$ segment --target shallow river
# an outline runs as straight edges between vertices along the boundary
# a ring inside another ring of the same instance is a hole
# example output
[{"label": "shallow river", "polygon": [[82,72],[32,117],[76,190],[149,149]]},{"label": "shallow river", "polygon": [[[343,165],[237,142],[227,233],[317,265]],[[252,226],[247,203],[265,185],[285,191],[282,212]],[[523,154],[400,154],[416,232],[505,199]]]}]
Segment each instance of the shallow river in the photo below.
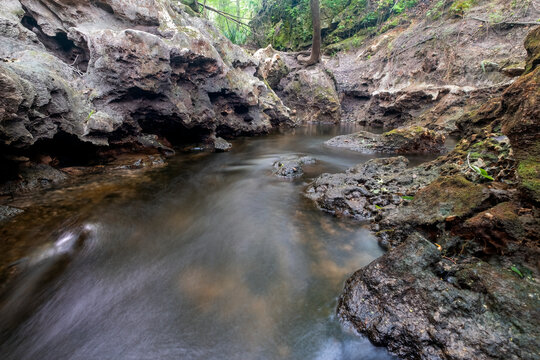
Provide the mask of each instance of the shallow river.
[{"label": "shallow river", "polygon": [[[347,276],[383,253],[373,236],[360,224],[334,218],[318,210],[301,194],[309,179],[323,172],[337,172],[373,157],[324,147],[323,141],[335,135],[351,132],[353,128],[315,125],[284,134],[237,140],[230,153],[180,155],[170,160],[169,166],[146,173],[149,179],[132,186],[130,196],[113,192],[95,202],[82,201],[66,213],[60,211],[53,220],[35,218],[35,224],[27,220],[17,236],[44,238],[45,245],[27,260],[27,268],[1,301],[0,352],[2,359],[315,359],[389,359],[387,352],[342,329],[335,315],[337,298]],[[278,179],[271,174],[272,163],[282,155],[309,154],[320,160],[317,164],[306,167],[305,177],[292,181]]]}]

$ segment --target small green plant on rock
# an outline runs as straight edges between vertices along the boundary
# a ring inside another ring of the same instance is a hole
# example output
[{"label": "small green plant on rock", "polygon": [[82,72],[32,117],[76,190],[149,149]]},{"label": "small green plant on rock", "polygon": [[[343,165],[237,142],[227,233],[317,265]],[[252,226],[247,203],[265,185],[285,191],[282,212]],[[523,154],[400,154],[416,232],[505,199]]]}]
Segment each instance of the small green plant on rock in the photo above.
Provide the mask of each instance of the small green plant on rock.
[{"label": "small green plant on rock", "polygon": [[95,114],[96,111],[95,110],[91,110],[86,119],[88,121],[91,117],[91,116]]},{"label": "small green plant on rock", "polygon": [[473,165],[470,164],[470,153],[471,155],[470,151],[467,156],[467,163],[470,169],[472,170],[483,177],[491,181],[494,181],[494,178],[489,175],[486,170],[477,166]]}]

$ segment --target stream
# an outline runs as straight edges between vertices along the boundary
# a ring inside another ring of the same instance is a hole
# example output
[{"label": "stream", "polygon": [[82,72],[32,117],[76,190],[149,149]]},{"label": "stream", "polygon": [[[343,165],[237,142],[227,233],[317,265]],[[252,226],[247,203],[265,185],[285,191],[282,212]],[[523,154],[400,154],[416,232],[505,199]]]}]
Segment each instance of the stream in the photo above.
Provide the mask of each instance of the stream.
[{"label": "stream", "polygon": [[[26,269],[0,300],[0,353],[4,360],[49,359],[392,359],[386,350],[372,345],[368,340],[343,329],[335,315],[337,299],[348,275],[382,255],[383,251],[365,226],[356,222],[335,218],[318,210],[302,193],[310,179],[324,172],[338,172],[376,156],[325,147],[322,142],[332,137],[361,129],[351,126],[310,125],[282,134],[233,141],[233,151],[213,154],[199,153],[178,155],[168,161],[170,165],[147,172],[148,180],[131,185],[128,196],[120,190],[97,190],[96,193],[111,192],[94,202],[72,196],[72,205],[63,210],[47,211],[28,222],[17,233],[19,238],[38,239],[43,243],[34,254],[26,259]],[[317,164],[306,166],[304,177],[291,181],[272,176],[272,163],[281,156],[304,153],[318,159]],[[412,156],[411,163],[416,164],[433,158]]]}]

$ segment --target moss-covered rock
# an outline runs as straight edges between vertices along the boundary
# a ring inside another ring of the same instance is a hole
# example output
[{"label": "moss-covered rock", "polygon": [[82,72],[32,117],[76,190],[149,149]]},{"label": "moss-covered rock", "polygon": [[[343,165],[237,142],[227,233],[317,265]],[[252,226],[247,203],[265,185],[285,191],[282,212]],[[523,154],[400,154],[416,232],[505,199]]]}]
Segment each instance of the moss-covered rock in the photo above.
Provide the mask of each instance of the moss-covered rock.
[{"label": "moss-covered rock", "polygon": [[399,209],[400,213],[393,219],[395,221],[420,225],[430,225],[441,222],[450,217],[466,217],[482,207],[484,203],[489,197],[489,193],[485,187],[481,185],[472,183],[460,175],[441,177],[417,192],[409,206]]},{"label": "moss-covered rock", "polygon": [[520,161],[517,166],[517,173],[520,183],[521,187],[524,192],[529,198],[537,203],[540,203],[540,162],[537,157]]},{"label": "moss-covered rock", "polygon": [[540,27],[538,27],[531,31],[527,37],[524,44],[527,51],[528,57],[525,67],[525,74],[529,73],[537,67],[540,63]]},{"label": "moss-covered rock", "polygon": [[530,32],[525,41],[528,57],[525,76],[524,74],[505,91],[500,101],[500,108],[504,109],[502,115],[502,130],[510,139],[518,163],[517,168],[518,179],[526,197],[536,203],[540,202],[540,125],[540,27]]},{"label": "moss-covered rock", "polygon": [[523,210],[519,204],[514,202],[503,202],[493,207],[479,213],[465,221],[461,227],[454,232],[466,239],[472,239],[478,242],[481,247],[483,253],[505,253],[509,251],[509,248],[515,247],[512,243],[531,246],[535,246],[537,242],[537,235],[540,230],[540,222],[531,211],[526,211],[522,213]]}]

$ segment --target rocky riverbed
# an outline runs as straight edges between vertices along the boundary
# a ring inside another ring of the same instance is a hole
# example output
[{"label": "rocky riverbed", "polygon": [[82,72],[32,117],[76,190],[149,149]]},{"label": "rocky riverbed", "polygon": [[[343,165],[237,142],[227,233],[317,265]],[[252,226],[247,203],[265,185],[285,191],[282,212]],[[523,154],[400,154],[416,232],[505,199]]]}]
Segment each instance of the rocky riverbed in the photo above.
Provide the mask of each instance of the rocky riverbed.
[{"label": "rocky riverbed", "polygon": [[[320,208],[333,214],[371,220],[371,227],[388,253],[351,276],[341,296],[338,311],[340,318],[355,330],[368,336],[374,343],[387,346],[392,352],[405,359],[537,359],[540,340],[537,323],[540,316],[539,254],[540,214],[538,208],[539,155],[538,150],[540,115],[538,111],[540,68],[538,64],[540,28],[536,28],[524,41],[528,54],[527,71],[499,97],[487,103],[477,111],[459,120],[465,136],[450,153],[419,167],[408,168],[404,159],[399,157],[380,159],[350,169],[343,174],[325,174],[317,178],[306,191],[306,196],[314,200]],[[370,147],[355,146],[355,151],[372,151]]]},{"label": "rocky riverbed", "polygon": [[[354,233],[361,225],[367,226],[387,253],[369,264],[363,257],[360,265],[346,255],[346,265],[332,259],[334,250],[352,255],[358,244],[342,243],[335,250],[321,244],[309,249],[316,259],[310,266],[317,280],[338,288],[346,274],[365,264],[347,280],[337,306],[338,317],[347,327],[404,359],[531,359],[539,358],[540,259],[540,145],[540,27],[534,27],[535,6],[520,9],[517,19],[489,28],[480,16],[492,3],[505,9],[514,6],[498,0],[473,4],[467,17],[451,16],[450,6],[442,7],[440,17],[431,17],[438,3],[422,1],[412,19],[368,36],[358,49],[326,48],[340,51],[313,67],[300,66],[296,53],[277,51],[270,46],[251,53],[227,40],[211,23],[182,2],[159,0],[129,1],[3,0],[0,20],[0,224],[10,224],[32,241],[18,245],[16,236],[7,236],[6,254],[0,262],[0,282],[4,285],[28,265],[40,240],[25,225],[43,216],[48,237],[55,238],[54,222],[75,212],[92,213],[92,207],[136,197],[139,188],[147,186],[177,152],[218,167],[219,161],[208,161],[209,152],[230,152],[237,144],[253,154],[252,162],[228,162],[226,173],[197,170],[213,176],[205,180],[208,187],[248,168],[257,170],[257,177],[244,184],[254,198],[263,190],[254,185],[263,178],[270,196],[264,198],[276,213],[277,203],[290,202],[294,195],[273,190],[293,187],[305,196],[299,204],[339,217],[302,227],[302,243],[310,243],[304,238]],[[182,290],[212,315],[212,298],[224,306],[222,319],[241,317],[245,310],[226,302],[231,293],[250,304],[248,311],[264,329],[272,317],[258,317],[275,299],[261,301],[253,288],[245,288],[237,273],[209,276],[196,265],[190,274],[179,276]],[[232,139],[246,135],[260,135],[309,122],[326,123],[359,123],[386,127],[339,134],[285,153],[293,137],[283,137],[279,154],[273,153],[271,137],[263,157],[243,142]],[[235,222],[259,214],[245,228],[256,233],[256,222],[272,216],[261,203],[242,197],[232,199],[225,192],[208,204],[220,203],[224,220],[216,235],[230,230],[229,214],[243,213]],[[277,250],[279,262],[290,274],[305,265],[283,263],[293,253]],[[303,280],[294,279],[268,292],[292,293]],[[288,342],[269,352],[285,358],[296,350]],[[180,232],[191,231],[181,219],[168,214],[169,222],[158,230],[181,223]],[[89,235],[79,220],[70,218],[79,239]],[[445,141],[450,133],[459,137],[456,147],[448,151]],[[276,229],[288,232],[276,221],[267,232],[258,232],[260,240]],[[44,251],[53,255],[64,236]],[[421,164],[411,161],[416,155],[430,160]],[[76,193],[82,204],[63,198]],[[269,266],[262,257],[255,272]],[[62,269],[75,257],[62,258]],[[315,355],[307,346],[298,353]],[[80,250],[79,240],[73,240],[73,249]],[[352,353],[344,344],[341,355]],[[258,342],[266,338],[249,333]],[[226,160],[240,155],[225,153]],[[204,288],[193,286],[203,279]],[[369,347],[374,359],[380,355]],[[289,238],[298,239],[293,229]]]}]

